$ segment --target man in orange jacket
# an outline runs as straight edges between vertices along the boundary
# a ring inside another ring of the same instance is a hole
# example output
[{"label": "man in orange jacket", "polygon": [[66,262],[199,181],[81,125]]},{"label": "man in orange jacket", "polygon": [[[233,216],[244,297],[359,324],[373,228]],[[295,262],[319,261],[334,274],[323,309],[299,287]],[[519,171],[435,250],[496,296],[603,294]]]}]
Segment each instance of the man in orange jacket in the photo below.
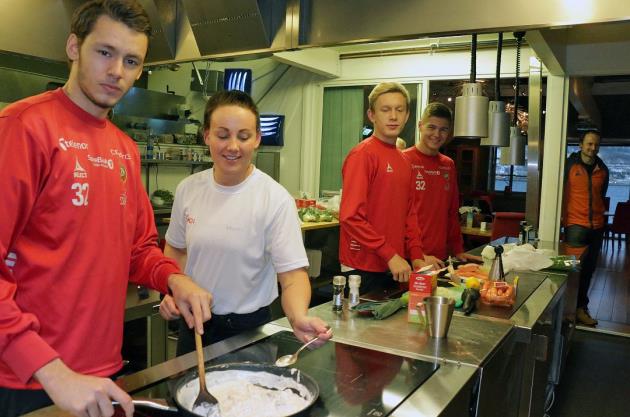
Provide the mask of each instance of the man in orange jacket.
[{"label": "man in orange jacket", "polygon": [[590,326],[595,326],[598,322],[590,316],[588,309],[588,291],[593,273],[595,269],[602,244],[605,222],[604,213],[606,209],[604,201],[608,187],[609,177],[609,172],[607,167],[597,155],[600,146],[601,136],[597,130],[589,130],[580,135],[580,151],[570,155],[565,168],[564,209],[565,242],[572,246],[588,247],[581,263],[580,280],[578,294],[576,318],[579,323]]}]

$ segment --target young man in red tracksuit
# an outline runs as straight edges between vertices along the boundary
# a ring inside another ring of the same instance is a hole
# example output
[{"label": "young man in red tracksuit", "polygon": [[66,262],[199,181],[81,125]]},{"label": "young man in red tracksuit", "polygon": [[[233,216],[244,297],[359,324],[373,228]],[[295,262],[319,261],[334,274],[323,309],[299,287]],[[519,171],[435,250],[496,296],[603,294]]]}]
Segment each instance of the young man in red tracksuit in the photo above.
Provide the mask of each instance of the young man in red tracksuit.
[{"label": "young man in red tracksuit", "polygon": [[599,132],[593,129],[580,134],[580,151],[570,155],[565,166],[565,174],[563,208],[563,215],[565,230],[565,242],[569,245],[575,247],[588,247],[581,261],[580,279],[577,300],[576,320],[583,325],[594,326],[599,322],[590,316],[588,309],[588,291],[601,249],[605,222],[604,213],[606,209],[604,201],[607,191],[609,179],[609,172],[607,167],[597,155],[601,138]]},{"label": "young man in red tracksuit", "polygon": [[0,188],[4,195],[0,202],[0,387],[0,415],[17,416],[53,403],[75,415],[96,417],[113,415],[112,399],[120,402],[127,416],[133,416],[132,398],[108,378],[122,367],[121,349],[126,293],[129,281],[172,294],[190,326],[194,325],[203,334],[203,321],[210,319],[211,295],[182,274],[174,261],[163,256],[156,243],[157,237],[151,206],[141,181],[139,155],[135,143],[107,119],[108,113],[139,77],[147,50],[150,28],[148,15],[135,0],[98,0],[84,3],[74,14],[66,51],[71,62],[70,76],[63,88],[28,98],[10,105],[0,113]]},{"label": "young man in red tracksuit", "polygon": [[[395,145],[396,141],[408,118],[410,98],[407,91],[401,84],[389,82],[377,85],[370,94],[368,116],[374,126],[374,134],[357,145],[349,152],[342,166],[343,187],[340,211],[340,239],[339,258],[344,272],[362,275],[361,292],[366,293],[372,290],[398,286],[397,282],[407,282],[412,268],[416,269],[425,265],[417,223],[416,207],[412,199],[411,168]],[[407,262],[406,258],[412,259],[412,266]]]},{"label": "young man in red tracksuit", "polygon": [[418,204],[418,224],[422,241],[422,247],[426,255],[425,260],[437,266],[443,267],[442,260],[450,255],[454,255],[463,260],[475,259],[464,253],[463,244],[459,220],[459,195],[456,170],[453,160],[438,151],[450,136],[452,121],[452,113],[448,107],[440,103],[430,103],[425,109],[419,122],[420,139],[416,146],[406,149],[403,154],[411,164],[414,187],[415,199]]}]

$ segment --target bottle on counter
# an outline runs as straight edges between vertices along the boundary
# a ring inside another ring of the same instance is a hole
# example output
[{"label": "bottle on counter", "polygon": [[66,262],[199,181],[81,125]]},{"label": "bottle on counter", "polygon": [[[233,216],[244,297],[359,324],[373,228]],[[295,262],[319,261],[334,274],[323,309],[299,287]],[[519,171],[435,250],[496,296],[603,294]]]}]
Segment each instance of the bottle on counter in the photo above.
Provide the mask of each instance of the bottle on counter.
[{"label": "bottle on counter", "polygon": [[359,291],[361,280],[361,275],[350,275],[348,279],[349,291],[349,307],[353,307],[359,304]]},{"label": "bottle on counter", "polygon": [[505,281],[505,277],[502,260],[502,253],[504,252],[504,248],[500,245],[494,246],[495,256],[489,274],[489,279],[492,281]]},{"label": "bottle on counter", "polygon": [[341,311],[343,307],[343,298],[344,290],[346,283],[346,277],[341,275],[333,277],[333,294],[332,307],[333,311]]},{"label": "bottle on counter", "polygon": [[528,243],[529,239],[528,233],[531,228],[532,227],[528,225],[527,221],[521,221],[520,223],[519,238],[519,242],[518,244],[522,245]]},{"label": "bottle on counter", "polygon": [[150,132],[149,133],[147,138],[146,155],[146,159],[153,159],[154,141],[154,139]]}]

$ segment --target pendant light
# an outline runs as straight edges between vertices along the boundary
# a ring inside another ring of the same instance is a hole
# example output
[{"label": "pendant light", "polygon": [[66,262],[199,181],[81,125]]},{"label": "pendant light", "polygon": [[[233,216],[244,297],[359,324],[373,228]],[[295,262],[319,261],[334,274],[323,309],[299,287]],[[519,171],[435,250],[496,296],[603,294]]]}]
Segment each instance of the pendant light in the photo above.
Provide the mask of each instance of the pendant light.
[{"label": "pendant light", "polygon": [[472,34],[471,57],[471,71],[470,82],[463,85],[462,96],[456,97],[455,110],[455,114],[454,137],[471,138],[480,138],[488,136],[488,98],[482,95],[482,84],[476,82],[476,60],[477,34]]},{"label": "pendant light", "polygon": [[481,139],[480,145],[485,146],[490,146],[505,147],[509,146],[510,136],[510,115],[505,110],[505,102],[500,100],[500,77],[501,57],[503,37],[503,33],[499,33],[497,45],[497,57],[495,83],[495,100],[489,102],[488,117],[488,136]]},{"label": "pendant light", "polygon": [[524,135],[522,135],[518,126],[518,115],[519,93],[520,88],[519,83],[520,59],[520,51],[524,32],[515,32],[514,35],[517,41],[516,58],[516,73],[514,107],[514,111],[512,120],[512,124],[510,128],[510,146],[501,148],[501,156],[500,163],[506,165],[525,165],[525,149],[527,141]]}]

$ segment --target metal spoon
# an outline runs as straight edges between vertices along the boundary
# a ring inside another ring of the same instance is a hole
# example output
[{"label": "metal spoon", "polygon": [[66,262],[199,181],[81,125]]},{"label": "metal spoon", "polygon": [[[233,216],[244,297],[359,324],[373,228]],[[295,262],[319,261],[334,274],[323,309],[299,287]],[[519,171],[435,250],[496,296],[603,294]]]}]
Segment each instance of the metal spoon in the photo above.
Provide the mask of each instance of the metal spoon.
[{"label": "metal spoon", "polygon": [[285,367],[289,366],[293,364],[297,361],[299,353],[312,343],[319,339],[319,335],[301,346],[296,352],[290,355],[285,355],[280,357],[276,360],[275,365],[279,367]]},{"label": "metal spoon", "polygon": [[221,415],[218,401],[212,394],[208,392],[206,385],[205,370],[205,362],[201,337],[199,333],[195,330],[195,341],[197,357],[197,362],[200,388],[199,393],[193,404],[192,410],[194,410],[198,407],[202,407],[203,410],[203,414],[209,417],[220,417]]}]

